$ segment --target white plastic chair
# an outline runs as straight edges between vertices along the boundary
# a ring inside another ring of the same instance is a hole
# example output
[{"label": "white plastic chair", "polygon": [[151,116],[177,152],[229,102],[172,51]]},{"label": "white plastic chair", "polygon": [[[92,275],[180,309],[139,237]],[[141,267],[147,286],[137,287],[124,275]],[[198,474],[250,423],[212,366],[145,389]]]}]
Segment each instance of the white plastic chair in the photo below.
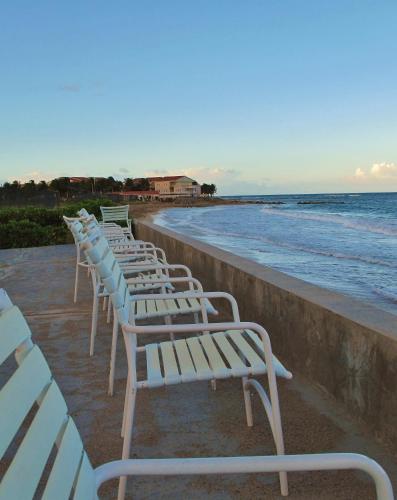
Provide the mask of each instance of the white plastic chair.
[{"label": "white plastic chair", "polygon": [[[185,266],[172,266],[163,263],[165,259],[159,259],[154,252],[162,250],[157,248],[139,249],[132,248],[128,245],[121,248],[119,244],[115,249],[122,252],[115,255],[124,274],[131,277],[127,280],[130,291],[134,293],[138,293],[142,291],[148,291],[161,288],[164,292],[168,289],[172,290],[173,288],[168,278],[170,271],[182,270],[186,275],[191,277],[190,270]],[[63,217],[73,235],[76,246],[76,270],[75,279],[74,300],[77,301],[77,294],[79,274],[79,267],[86,267],[91,274],[93,294],[92,316],[90,340],[90,355],[93,355],[97,328],[100,298],[104,298],[104,308],[106,308],[106,301],[108,294],[106,290],[94,269],[80,251],[80,241],[87,236],[80,221]],[[99,228],[91,229],[92,238],[100,238]],[[110,301],[108,307],[107,321],[110,322]],[[106,250],[110,249],[107,240],[103,239]]]},{"label": "white plastic chair", "polygon": [[129,217],[129,205],[119,206],[107,207],[101,206],[100,208],[102,216],[102,222],[105,224],[115,222],[122,222],[126,223],[128,229],[128,233],[132,235],[131,226],[131,220]]},{"label": "white plastic chair", "polygon": [[[202,313],[203,322],[199,324],[136,327],[136,322],[139,317],[138,303],[145,304],[148,310],[160,309],[170,295],[163,294],[131,296],[126,283],[109,254],[102,258],[97,246],[88,241],[83,244],[87,257],[92,261],[109,293],[123,330],[128,362],[128,371],[122,431],[124,438],[122,459],[129,458],[136,394],[137,390],[182,383],[207,380],[212,382],[222,378],[238,377],[242,378],[247,421],[248,426],[252,426],[252,413],[249,388],[254,388],[258,393],[263,404],[270,423],[278,454],[284,454],[284,448],[275,375],[289,379],[293,376],[272,354],[269,337],[263,328],[253,323],[240,323],[237,303],[231,295],[221,292],[198,292],[194,291],[172,294],[172,303],[169,307],[181,300],[186,303],[193,301],[199,304],[210,299],[226,299],[232,308],[233,323],[208,324],[207,315]],[[142,347],[138,347],[137,336],[141,333],[169,333],[199,334],[203,336],[149,344]],[[146,356],[147,376],[145,380],[137,380],[136,359],[139,352]],[[270,399],[258,381],[248,378],[260,374],[267,374],[270,388]],[[286,474],[280,473],[281,490],[285,495],[287,491]],[[125,494],[125,477],[120,483],[120,498]]]},{"label": "white plastic chair", "polygon": [[[130,286],[130,280],[125,279],[124,273],[102,236],[93,241],[87,239],[83,240],[82,245],[86,253],[88,261],[92,264],[96,272],[96,282],[101,284],[106,293],[110,293],[110,287],[118,287],[123,289],[123,299],[128,303],[131,310],[131,316],[134,322],[149,319],[163,320],[167,324],[172,324],[172,316],[185,315],[193,315],[194,321],[198,323],[201,315],[201,321],[208,322],[208,314],[217,315],[217,311],[206,297],[195,297],[195,293],[203,292],[201,283],[192,277],[190,270],[186,266],[178,265],[168,265],[166,270],[184,270],[188,276],[182,277],[161,276],[157,278],[149,277],[133,278],[133,286],[143,286],[162,287],[162,294],[142,295],[136,293]],[[119,324],[117,314],[113,313],[113,320],[111,356],[109,379],[109,395],[113,394]],[[189,290],[175,293],[171,290],[165,294],[165,287],[175,285],[186,284]],[[95,336],[91,336],[92,353]],[[165,267],[160,264],[160,271]],[[174,335],[170,331],[171,339]],[[112,303],[116,308],[119,305]]]},{"label": "white plastic chair", "polygon": [[[149,475],[225,474],[315,470],[359,469],[368,473],[375,482],[378,500],[393,500],[392,486],[386,473],[376,462],[362,455],[345,453],[340,454],[276,456],[158,459],[140,459],[118,460],[101,465],[94,469],[84,449],[80,436],[60,390],[39,347],[32,343],[30,330],[19,309],[12,305],[4,291],[0,289],[0,366],[14,353],[18,366],[0,391],[0,459],[4,460],[6,449],[11,450],[10,464],[0,482],[0,500],[30,500],[34,498],[44,470],[48,471],[41,498],[45,500],[64,499],[85,500],[98,499],[98,490],[105,481],[125,475]],[[22,441],[14,452],[15,438],[27,414],[35,409],[37,410]],[[54,460],[49,458],[55,445],[56,450]]]}]

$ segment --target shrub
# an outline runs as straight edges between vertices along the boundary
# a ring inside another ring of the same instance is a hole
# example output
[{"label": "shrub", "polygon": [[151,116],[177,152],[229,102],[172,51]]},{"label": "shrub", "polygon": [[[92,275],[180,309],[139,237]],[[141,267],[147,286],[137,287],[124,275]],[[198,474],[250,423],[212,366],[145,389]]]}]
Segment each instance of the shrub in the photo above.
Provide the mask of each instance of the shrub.
[{"label": "shrub", "polygon": [[90,214],[94,214],[97,218],[101,218],[100,206],[115,206],[115,203],[108,199],[94,199],[92,200],[84,200],[77,202],[71,202],[66,204],[59,209],[62,215],[73,217],[77,215],[78,209],[85,208]]},{"label": "shrub", "polygon": [[44,246],[58,244],[62,244],[71,242],[71,236],[62,218],[63,214],[70,217],[76,216],[79,209],[85,207],[89,213],[93,213],[97,218],[101,218],[100,206],[111,206],[116,205],[111,200],[105,199],[97,200],[84,200],[79,202],[69,203],[54,209],[39,208],[35,207],[11,208],[4,208],[0,209],[0,248],[23,248],[35,246]]},{"label": "shrub", "polygon": [[44,246],[54,244],[67,243],[67,228],[60,226],[43,226],[29,220],[12,220],[8,222],[0,224],[0,244],[1,248],[22,248],[36,246]]}]

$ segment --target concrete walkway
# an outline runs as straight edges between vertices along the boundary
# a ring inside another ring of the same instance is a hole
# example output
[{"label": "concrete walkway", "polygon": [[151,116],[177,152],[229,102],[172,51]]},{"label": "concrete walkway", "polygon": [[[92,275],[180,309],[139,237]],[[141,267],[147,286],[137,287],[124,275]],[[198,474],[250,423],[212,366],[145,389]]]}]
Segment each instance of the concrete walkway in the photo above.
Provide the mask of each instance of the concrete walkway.
[{"label": "concrete walkway", "polygon": [[[111,326],[106,324],[105,314],[101,313],[95,354],[91,359],[88,355],[92,297],[89,280],[83,276],[77,306],[72,301],[73,290],[75,249],[71,244],[62,246],[0,251],[0,284],[25,314],[33,332],[33,339],[41,347],[64,394],[94,466],[107,461],[120,458],[122,442],[120,435],[126,365],[123,341],[119,342],[115,394],[113,398],[107,396],[107,386],[111,333]],[[219,382],[214,393],[206,383],[185,384],[138,393],[135,428],[131,456],[143,458],[274,454],[269,427],[259,402],[254,398],[254,428],[246,428],[240,379]],[[297,376],[291,381],[278,381],[287,453],[342,451],[365,453],[378,461],[389,474],[397,492],[397,452],[376,442],[370,432],[347,415],[329,399],[306,381]],[[149,498],[212,499],[283,498],[279,495],[277,475],[236,476],[160,478],[136,479],[128,483],[128,498],[144,499]],[[375,499],[374,489],[365,474],[350,472],[290,473],[290,499]],[[101,490],[102,498],[114,498],[117,482],[110,482]]]}]

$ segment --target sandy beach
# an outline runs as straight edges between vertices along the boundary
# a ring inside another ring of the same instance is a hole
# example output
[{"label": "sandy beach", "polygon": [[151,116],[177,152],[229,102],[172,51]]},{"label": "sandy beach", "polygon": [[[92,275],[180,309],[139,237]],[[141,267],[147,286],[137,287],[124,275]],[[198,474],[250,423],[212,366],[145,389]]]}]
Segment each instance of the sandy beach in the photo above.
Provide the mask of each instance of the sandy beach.
[{"label": "sandy beach", "polygon": [[135,219],[149,218],[159,211],[169,208],[177,208],[202,207],[235,204],[240,202],[233,200],[223,200],[218,198],[210,199],[201,199],[192,201],[180,200],[176,200],[173,202],[151,201],[145,202],[139,201],[133,202],[129,202],[130,208],[130,216]]},{"label": "sandy beach", "polygon": [[[170,208],[200,208],[213,206],[230,205],[257,204],[259,202],[234,199],[212,198],[207,199],[203,198],[197,199],[177,199],[173,202],[165,201],[155,201],[145,202],[139,201],[133,202],[129,202],[130,208],[130,216],[134,219],[139,219],[150,218],[159,211]],[[266,203],[260,202],[261,205]]]}]

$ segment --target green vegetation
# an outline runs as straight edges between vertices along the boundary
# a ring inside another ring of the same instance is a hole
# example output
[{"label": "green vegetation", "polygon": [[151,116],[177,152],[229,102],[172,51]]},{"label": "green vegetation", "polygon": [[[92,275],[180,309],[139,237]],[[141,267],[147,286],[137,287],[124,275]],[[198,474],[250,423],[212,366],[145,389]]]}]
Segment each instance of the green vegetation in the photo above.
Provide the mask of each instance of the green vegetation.
[{"label": "green vegetation", "polygon": [[[122,181],[111,177],[60,177],[47,182],[43,180],[37,183],[33,179],[23,184],[16,180],[12,182],[5,182],[0,188],[0,206],[24,206],[31,205],[51,207],[57,206],[64,201],[69,201],[107,196],[112,197],[112,194],[129,191],[148,191],[153,188],[148,178],[126,178]],[[207,184],[205,183],[201,185],[201,191],[204,196],[211,197],[216,193],[217,189],[214,184]],[[196,180],[192,184],[197,185]]]},{"label": "green vegetation", "polygon": [[59,208],[51,209],[32,207],[14,208],[0,208],[0,248],[22,248],[36,246],[43,246],[57,244],[71,243],[70,234],[62,218],[63,214],[71,217],[75,216],[78,210],[85,207],[89,213],[93,213],[96,217],[101,218],[100,206],[111,206],[116,204],[107,199],[97,199],[95,200],[84,200],[80,202],[66,203]]},{"label": "green vegetation", "polygon": [[139,190],[145,191],[150,190],[150,184],[147,178],[125,178],[124,181],[116,180],[111,176],[108,177],[60,177],[47,182],[43,180],[37,183],[33,179],[23,184],[16,180],[12,182],[5,182],[0,188],[0,203],[4,205],[14,205],[41,204],[47,205],[52,203],[52,206],[59,204],[60,201],[71,201],[75,198],[102,196],[113,193],[122,191]]},{"label": "green vegetation", "polygon": [[201,193],[204,195],[213,197],[214,195],[217,191],[216,185],[214,184],[207,184],[205,183],[201,185]]}]

